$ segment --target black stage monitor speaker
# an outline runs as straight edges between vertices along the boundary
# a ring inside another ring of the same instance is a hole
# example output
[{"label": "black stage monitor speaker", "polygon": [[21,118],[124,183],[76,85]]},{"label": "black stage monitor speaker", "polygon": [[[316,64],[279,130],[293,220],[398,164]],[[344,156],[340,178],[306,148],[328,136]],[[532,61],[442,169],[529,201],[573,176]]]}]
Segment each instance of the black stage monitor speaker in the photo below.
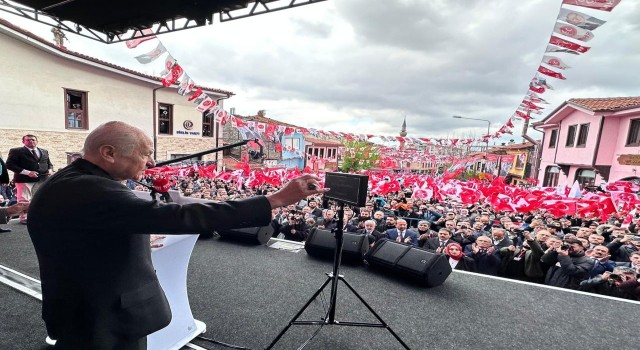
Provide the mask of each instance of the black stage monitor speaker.
[{"label": "black stage monitor speaker", "polygon": [[393,241],[387,240],[380,240],[376,244],[366,259],[370,266],[375,267],[381,267],[400,274],[428,287],[432,287],[440,285],[445,281],[452,271],[446,255],[432,252]]},{"label": "black stage monitor speaker", "polygon": [[[327,230],[315,229],[310,232],[308,239],[305,241],[305,251],[311,256],[326,259],[333,259],[336,246],[336,241],[333,233]],[[357,263],[362,263],[365,255],[369,247],[368,240],[364,234],[343,233],[343,243],[342,260],[346,262]]]},{"label": "black stage monitor speaker", "polygon": [[274,230],[271,225],[260,227],[253,227],[236,229],[218,230],[216,231],[222,238],[227,239],[242,241],[252,243],[259,245],[262,244],[266,244],[272,236]]},{"label": "black stage monitor speaker", "polygon": [[325,182],[324,187],[331,189],[323,195],[325,198],[332,199],[341,202],[359,207],[364,207],[366,203],[368,184],[368,176],[364,175],[330,172],[325,173]]}]

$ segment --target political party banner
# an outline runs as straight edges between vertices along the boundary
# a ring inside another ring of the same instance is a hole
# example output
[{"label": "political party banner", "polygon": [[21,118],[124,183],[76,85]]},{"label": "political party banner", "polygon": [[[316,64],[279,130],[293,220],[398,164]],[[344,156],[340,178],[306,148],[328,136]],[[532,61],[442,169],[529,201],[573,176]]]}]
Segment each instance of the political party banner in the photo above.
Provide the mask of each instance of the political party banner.
[{"label": "political party banner", "polygon": [[558,18],[560,20],[586,30],[592,31],[606,23],[607,22],[580,12],[565,8],[561,8]]},{"label": "political party banner", "polygon": [[583,29],[573,25],[558,21],[554,27],[553,32],[578,40],[586,42],[594,38],[594,34],[591,31]]},{"label": "political party banner", "polygon": [[499,176],[506,176],[510,171],[513,165],[513,164],[515,157],[514,155],[502,155],[500,158],[500,167]]},{"label": "political party banner", "polygon": [[528,152],[524,151],[520,152],[508,152],[514,156],[511,169],[510,168],[509,173],[520,177],[524,177],[527,161],[528,156]]},{"label": "political party banner", "polygon": [[578,6],[585,7],[597,10],[605,11],[610,12],[622,1],[620,0],[563,0],[563,4],[573,5]]},{"label": "political party banner", "polygon": [[493,175],[497,175],[497,172],[498,164],[500,156],[495,154],[487,154],[486,157],[485,167],[485,171],[483,172]]}]

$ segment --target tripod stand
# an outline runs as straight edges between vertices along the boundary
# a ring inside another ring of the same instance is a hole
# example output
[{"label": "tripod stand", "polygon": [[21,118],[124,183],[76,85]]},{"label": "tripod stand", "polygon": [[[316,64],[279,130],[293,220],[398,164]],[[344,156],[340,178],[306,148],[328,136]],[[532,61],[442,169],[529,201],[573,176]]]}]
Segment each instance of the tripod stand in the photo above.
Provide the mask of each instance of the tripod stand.
[{"label": "tripod stand", "polygon": [[[344,203],[339,201],[338,218],[338,224],[335,233],[336,247],[334,255],[333,271],[327,274],[327,278],[321,286],[311,297],[289,322],[287,326],[282,330],[266,349],[271,350],[292,325],[319,325],[320,327],[314,334],[301,345],[298,349],[303,349],[319,332],[324,325],[348,326],[382,328],[386,328],[405,349],[410,349],[408,346],[358,293],[345,279],[339,272],[341,261],[343,242],[343,235]],[[346,322],[335,320],[337,294],[338,284],[341,280],[347,287],[366,307],[377,319],[380,323]],[[318,296],[322,293],[331,282],[331,291],[329,303],[329,309],[326,317],[319,320],[297,320],[300,316]]]}]

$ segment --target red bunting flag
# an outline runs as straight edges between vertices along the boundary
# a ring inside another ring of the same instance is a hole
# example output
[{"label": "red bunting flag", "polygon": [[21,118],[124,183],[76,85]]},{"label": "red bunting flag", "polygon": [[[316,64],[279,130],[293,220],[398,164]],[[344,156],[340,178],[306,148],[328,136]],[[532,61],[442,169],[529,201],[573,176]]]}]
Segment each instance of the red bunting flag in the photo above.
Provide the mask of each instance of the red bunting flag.
[{"label": "red bunting flag", "polygon": [[194,100],[200,96],[203,92],[201,88],[198,87],[191,97],[188,98],[189,103],[190,102]]},{"label": "red bunting flag", "polygon": [[204,112],[213,108],[218,104],[212,99],[208,96],[206,96],[206,97],[196,108],[199,112],[204,113]]},{"label": "red bunting flag", "polygon": [[509,118],[509,119],[505,125],[510,128],[513,128],[514,126],[513,121],[512,123],[512,118]]},{"label": "red bunting flag", "polygon": [[605,11],[610,12],[619,4],[621,0],[563,0],[563,4],[585,7],[597,10]]},{"label": "red bunting flag", "polygon": [[157,47],[148,53],[133,57],[140,63],[143,64],[147,64],[155,60],[156,59],[165,52],[166,52],[166,48],[161,44],[163,43],[158,43]]},{"label": "red bunting flag", "polygon": [[179,64],[175,63],[172,67],[169,73],[166,74],[161,81],[164,86],[168,87],[172,85],[177,82],[180,77],[184,72],[182,68]]},{"label": "red bunting flag", "polygon": [[539,72],[545,75],[555,78],[563,80],[566,80],[566,77],[565,77],[560,73],[549,69],[542,66],[539,66],[538,71]]},{"label": "red bunting flag", "polygon": [[519,111],[517,111],[515,112],[517,116],[525,120],[530,120],[531,118],[531,117],[523,112]]},{"label": "red bunting flag", "polygon": [[559,58],[554,56],[546,55],[543,58],[542,62],[546,64],[555,68],[564,70],[568,68],[570,68],[571,67],[567,65]]},{"label": "red bunting flag", "polygon": [[[150,35],[152,36],[149,36],[127,40],[125,43],[127,47],[127,48],[131,49],[136,47],[141,43],[150,40],[154,39],[157,37],[154,35]],[[135,31],[137,32],[133,35],[143,34],[141,35],[146,35],[153,34],[153,31],[150,29],[145,29],[141,31]]]},{"label": "red bunting flag", "polygon": [[574,43],[570,41],[562,39],[556,36],[552,36],[549,43],[557,46],[575,51],[579,53],[585,53],[590,50],[590,47],[583,46],[576,43]]},{"label": "red bunting flag", "polygon": [[574,39],[586,42],[594,38],[593,32],[578,27],[571,24],[569,24],[558,21],[554,28],[554,32]]}]

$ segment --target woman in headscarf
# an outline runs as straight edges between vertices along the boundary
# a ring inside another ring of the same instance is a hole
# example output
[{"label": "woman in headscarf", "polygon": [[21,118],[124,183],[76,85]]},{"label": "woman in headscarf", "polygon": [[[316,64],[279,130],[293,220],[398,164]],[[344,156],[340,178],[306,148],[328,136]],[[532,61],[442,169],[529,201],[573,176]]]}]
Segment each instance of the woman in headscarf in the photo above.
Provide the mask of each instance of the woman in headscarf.
[{"label": "woman in headscarf", "polygon": [[465,255],[460,244],[454,242],[449,244],[444,248],[443,252],[449,259],[449,263],[452,269],[473,272],[477,272],[476,264],[473,258],[466,256]]}]

